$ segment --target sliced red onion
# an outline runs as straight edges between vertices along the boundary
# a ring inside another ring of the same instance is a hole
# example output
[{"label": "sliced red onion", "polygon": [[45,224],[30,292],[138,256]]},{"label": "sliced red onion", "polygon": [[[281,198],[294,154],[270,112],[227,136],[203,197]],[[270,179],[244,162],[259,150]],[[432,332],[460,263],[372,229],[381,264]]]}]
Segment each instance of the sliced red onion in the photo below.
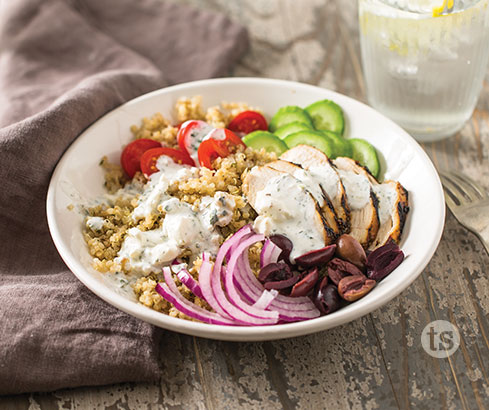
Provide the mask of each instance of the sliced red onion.
[{"label": "sliced red onion", "polygon": [[216,312],[222,316],[226,318],[231,319],[229,315],[223,310],[221,306],[218,302],[212,290],[211,279],[213,272],[213,265],[208,260],[208,259],[204,253],[202,264],[199,271],[199,282],[203,296],[206,301],[211,307]]},{"label": "sliced red onion", "polygon": [[260,297],[253,305],[253,307],[263,309],[267,309],[278,294],[277,290],[271,289],[273,290],[267,291],[269,290],[265,290]]},{"label": "sliced red onion", "polygon": [[200,287],[198,283],[190,274],[186,269],[181,269],[177,274],[178,279],[196,296],[200,298],[205,300]]},{"label": "sliced red onion", "polygon": [[271,263],[276,263],[281,253],[282,253],[282,249],[269,239],[266,239],[261,252],[260,257],[260,267],[262,268],[267,265]]},{"label": "sliced red onion", "polygon": [[[258,298],[265,289],[255,276],[250,267],[248,259],[246,255],[242,255],[240,262],[242,267],[238,272],[240,272],[242,280],[240,282],[242,285],[247,284],[249,287],[249,291],[253,293]],[[300,311],[313,309],[309,297],[296,297],[292,298],[284,295],[279,294],[272,303],[271,308],[287,308],[287,309]]]},{"label": "sliced red onion", "polygon": [[[250,224],[246,225],[241,228],[233,235],[228,240],[235,237],[237,235],[241,238],[248,234],[253,233],[254,233],[253,229],[252,229]],[[236,248],[239,244],[239,241],[235,241],[228,250],[225,256],[226,262],[229,262],[229,259],[231,254]]]},{"label": "sliced red onion", "polygon": [[[308,297],[290,297],[278,294],[274,300],[270,304],[269,309],[277,311],[281,320],[286,321],[296,321],[314,318],[320,315],[319,311]],[[237,271],[239,278],[238,282],[240,283],[242,291],[241,294],[249,300],[257,301],[265,290],[253,273],[249,265],[247,254],[243,253],[239,261],[239,267]]]},{"label": "sliced red onion", "polygon": [[206,323],[225,325],[239,325],[236,322],[225,318],[213,312],[210,312],[198,306],[184,298],[179,291],[172,279],[170,273],[170,283],[158,283],[155,289],[164,299],[173,304],[176,309],[190,317]]},{"label": "sliced red onion", "polygon": [[[245,324],[260,325],[267,325],[277,323],[278,317],[278,313],[274,313],[267,311],[260,311],[257,309],[253,310],[252,314],[246,313],[251,307],[243,301],[236,290],[233,295],[229,295],[230,299],[227,298],[221,284],[222,266],[225,257],[232,246],[239,243],[241,247],[241,240],[250,235],[243,228],[240,231],[224,242],[218,252],[211,279],[212,290],[215,298],[218,302],[223,310],[232,318]],[[263,235],[252,235],[255,237],[253,243],[259,240],[263,240]],[[231,252],[230,262],[237,252]],[[264,316],[254,316],[261,313]],[[232,271],[230,277],[232,283]],[[228,271],[231,267],[228,264]]]},{"label": "sliced red onion", "polygon": [[[263,309],[259,309],[248,305],[242,301],[234,285],[233,277],[236,273],[236,270],[239,269],[238,262],[239,257],[244,253],[248,251],[249,247],[255,243],[263,240],[264,236],[260,234],[251,234],[241,240],[242,241],[231,255],[224,278],[224,285],[230,302],[235,306],[247,314],[258,318],[265,319],[274,320],[276,324],[278,317],[278,313],[274,311],[268,311]],[[215,263],[214,270],[218,269],[218,273],[222,269]],[[230,316],[236,319],[231,313]],[[217,276],[216,273],[213,274]]]}]

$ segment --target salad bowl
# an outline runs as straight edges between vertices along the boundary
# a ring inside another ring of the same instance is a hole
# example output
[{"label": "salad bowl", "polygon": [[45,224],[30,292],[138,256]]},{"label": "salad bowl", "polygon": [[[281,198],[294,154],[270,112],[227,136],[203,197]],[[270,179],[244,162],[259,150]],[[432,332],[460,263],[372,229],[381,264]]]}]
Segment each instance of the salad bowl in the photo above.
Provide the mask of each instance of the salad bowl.
[{"label": "salad bowl", "polygon": [[[54,172],[48,189],[47,204],[48,223],[53,240],[61,256],[74,275],[98,296],[110,304],[135,317],[163,328],[191,335],[222,340],[243,341],[270,340],[304,335],[325,330],[352,321],[388,303],[416,279],[431,259],[440,240],[444,224],[445,206],[442,188],[437,172],[426,154],[416,141],[397,125],[368,106],[349,97],[311,85],[279,80],[251,78],[227,78],[192,82],[158,90],[129,101],[105,115],[79,136],[61,158]],[[113,162],[118,162],[122,149],[131,139],[130,126],[159,111],[168,117],[177,98],[201,95],[205,106],[212,106],[224,101],[239,101],[261,109],[268,119],[283,105],[305,106],[320,99],[331,99],[342,107],[346,118],[345,138],[363,138],[377,148],[381,164],[380,179],[393,179],[398,181],[408,190],[410,210],[399,246],[408,258],[364,297],[328,315],[304,321],[270,326],[228,326],[209,324],[175,318],[148,308],[138,303],[133,292],[119,286],[110,274],[101,273],[92,268],[92,260],[82,234],[83,215],[77,211],[78,207],[104,195],[103,170],[98,166],[101,158],[106,155]]]}]

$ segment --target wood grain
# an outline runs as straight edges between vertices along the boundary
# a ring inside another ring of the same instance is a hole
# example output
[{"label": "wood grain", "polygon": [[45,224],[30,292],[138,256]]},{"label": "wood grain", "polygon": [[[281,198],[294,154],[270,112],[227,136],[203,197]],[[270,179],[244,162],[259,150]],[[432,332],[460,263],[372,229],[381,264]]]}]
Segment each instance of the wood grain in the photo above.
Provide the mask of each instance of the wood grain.
[{"label": "wood grain", "polygon": [[[265,343],[237,343],[213,341],[166,332],[163,338],[161,357],[163,376],[160,384],[132,384],[65,390],[47,394],[35,394],[0,398],[0,408],[17,409],[258,409],[411,409],[481,409],[489,407],[489,257],[475,236],[464,230],[448,212],[442,241],[432,260],[424,272],[408,289],[386,306],[354,322],[310,336]],[[326,87],[365,101],[365,86],[360,63],[356,2],[336,0],[186,0],[185,2],[204,9],[220,11],[241,22],[249,28],[252,48],[232,74],[239,76],[257,76],[296,80]],[[461,169],[489,189],[489,87],[486,81],[478,106],[472,118],[457,135],[441,142],[422,144],[439,169]],[[435,359],[425,353],[420,344],[420,333],[429,322],[438,319],[449,320],[459,328],[462,342],[457,352],[448,359]]]}]

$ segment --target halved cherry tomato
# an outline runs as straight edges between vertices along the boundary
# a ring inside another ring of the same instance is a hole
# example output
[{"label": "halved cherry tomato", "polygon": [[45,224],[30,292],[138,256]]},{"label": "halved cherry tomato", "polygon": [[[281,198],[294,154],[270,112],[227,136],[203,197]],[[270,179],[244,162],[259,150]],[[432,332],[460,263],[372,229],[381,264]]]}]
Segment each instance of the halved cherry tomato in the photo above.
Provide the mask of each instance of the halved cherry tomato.
[{"label": "halved cherry tomato", "polygon": [[190,120],[183,123],[180,128],[177,135],[178,143],[181,150],[187,152],[192,159],[197,163],[198,159],[197,151],[201,142],[213,129],[210,125],[203,121],[197,120]]},{"label": "halved cherry tomato", "polygon": [[258,130],[262,130],[267,131],[268,127],[267,122],[263,115],[255,111],[244,111],[239,114],[229,123],[228,127],[231,131],[244,134],[248,134],[254,131]]},{"label": "halved cherry tomato", "polygon": [[194,162],[187,154],[187,153],[177,149],[165,147],[161,147],[157,148],[154,148],[147,151],[142,155],[140,163],[142,172],[147,176],[148,176],[158,171],[156,164],[158,159],[161,155],[165,155],[171,157],[175,163],[188,165],[195,166]]},{"label": "halved cherry tomato", "polygon": [[138,139],[133,141],[126,146],[122,152],[120,161],[123,168],[130,178],[133,178],[136,172],[141,170],[140,165],[140,161],[143,153],[150,149],[154,148],[161,147],[160,143],[154,140],[148,139]]},{"label": "halved cherry tomato", "polygon": [[205,138],[200,144],[198,148],[198,158],[200,165],[212,169],[212,162],[218,157],[226,157],[238,146],[247,147],[238,136],[228,129],[219,128],[221,129],[215,129],[205,137]]}]

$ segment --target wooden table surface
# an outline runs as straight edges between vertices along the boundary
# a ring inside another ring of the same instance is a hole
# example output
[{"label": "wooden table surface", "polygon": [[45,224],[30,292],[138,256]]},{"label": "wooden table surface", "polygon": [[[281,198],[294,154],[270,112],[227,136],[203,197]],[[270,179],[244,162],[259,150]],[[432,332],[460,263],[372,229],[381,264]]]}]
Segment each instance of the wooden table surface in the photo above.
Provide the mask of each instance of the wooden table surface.
[{"label": "wooden table surface", "polygon": [[[0,408],[19,409],[230,409],[349,409],[377,408],[386,409],[489,409],[489,257],[476,237],[458,224],[448,211],[443,238],[433,259],[420,277],[398,297],[382,308],[353,322],[318,334],[281,341],[254,343],[219,342],[166,332],[161,345],[163,369],[162,382],[154,384],[130,384],[65,390],[52,393],[14,396],[0,398]],[[272,77],[300,81],[335,90],[365,102],[365,88],[360,59],[356,0],[184,0],[198,7],[221,11],[248,26],[251,38],[251,50],[232,74],[238,76]],[[437,167],[462,170],[489,188],[489,86],[486,82],[475,113],[459,134],[442,142],[423,145]],[[428,322],[445,318],[460,329],[461,341],[459,349],[448,359],[434,359],[423,350],[420,341],[421,332]]]}]

